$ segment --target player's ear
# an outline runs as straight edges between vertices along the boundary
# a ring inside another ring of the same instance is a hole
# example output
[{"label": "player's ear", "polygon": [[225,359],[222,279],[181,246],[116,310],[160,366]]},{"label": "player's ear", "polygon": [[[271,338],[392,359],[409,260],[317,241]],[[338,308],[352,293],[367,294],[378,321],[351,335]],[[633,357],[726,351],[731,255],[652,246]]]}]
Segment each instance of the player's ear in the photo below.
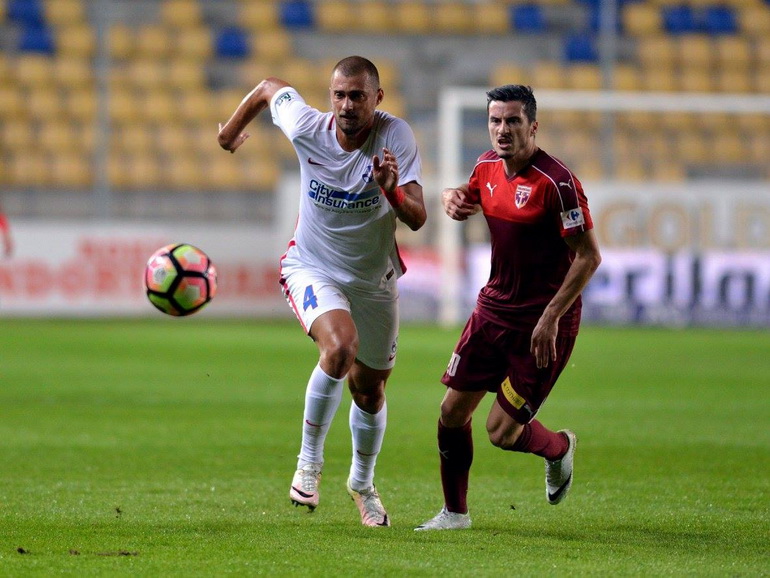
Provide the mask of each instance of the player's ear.
[{"label": "player's ear", "polygon": [[383,101],[384,97],[384,92],[382,88],[379,88],[377,92],[376,103],[376,105],[378,105]]},{"label": "player's ear", "polygon": [[538,127],[538,121],[534,121],[531,126],[530,135],[531,136],[535,137]]}]

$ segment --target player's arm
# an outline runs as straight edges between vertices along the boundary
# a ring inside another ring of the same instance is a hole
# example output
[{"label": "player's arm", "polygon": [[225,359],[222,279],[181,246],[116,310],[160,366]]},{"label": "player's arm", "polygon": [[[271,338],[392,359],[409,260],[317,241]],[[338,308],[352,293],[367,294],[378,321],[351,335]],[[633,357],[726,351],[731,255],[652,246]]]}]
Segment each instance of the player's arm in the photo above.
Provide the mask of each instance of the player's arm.
[{"label": "player's arm", "polygon": [[576,255],[560,288],[546,307],[535,328],[531,340],[531,352],[536,357],[537,367],[547,367],[551,361],[556,359],[556,340],[559,320],[574,302],[586,286],[601,262],[600,250],[593,230],[588,230],[576,235],[565,237],[565,241]]},{"label": "player's arm", "polygon": [[467,182],[455,188],[447,188],[442,191],[442,204],[447,215],[454,220],[463,221],[475,214],[481,209],[481,206],[468,201],[469,195],[469,186]]},{"label": "player's arm", "polygon": [[243,132],[246,126],[263,110],[268,107],[272,98],[277,91],[289,85],[286,81],[274,77],[270,77],[261,81],[250,93],[245,96],[230,118],[224,125],[220,124],[218,138],[219,145],[232,153],[249,137],[248,133]]},{"label": "player's arm", "polygon": [[383,148],[382,160],[376,154],[373,158],[373,176],[399,219],[407,225],[413,231],[420,229],[426,221],[427,213],[424,202],[422,186],[414,181],[398,186],[399,173],[397,160],[390,150]]}]

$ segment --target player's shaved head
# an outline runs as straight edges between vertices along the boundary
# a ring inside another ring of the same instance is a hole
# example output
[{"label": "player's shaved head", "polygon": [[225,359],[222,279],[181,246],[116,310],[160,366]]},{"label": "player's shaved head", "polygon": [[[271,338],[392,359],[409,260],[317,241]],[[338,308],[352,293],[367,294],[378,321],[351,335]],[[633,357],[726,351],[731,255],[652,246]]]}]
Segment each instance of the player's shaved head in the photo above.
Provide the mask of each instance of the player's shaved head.
[{"label": "player's shaved head", "polygon": [[338,72],[346,77],[350,77],[362,75],[367,75],[375,90],[380,88],[380,81],[378,69],[370,60],[360,56],[349,56],[339,61],[335,66],[332,73]]}]

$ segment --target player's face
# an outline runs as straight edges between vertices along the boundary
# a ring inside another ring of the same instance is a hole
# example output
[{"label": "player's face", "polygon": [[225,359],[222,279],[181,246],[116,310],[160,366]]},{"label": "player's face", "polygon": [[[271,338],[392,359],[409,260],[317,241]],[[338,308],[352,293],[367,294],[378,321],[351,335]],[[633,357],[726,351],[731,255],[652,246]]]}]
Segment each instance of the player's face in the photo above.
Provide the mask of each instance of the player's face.
[{"label": "player's face", "polygon": [[339,71],[335,71],[332,77],[330,91],[332,109],[334,114],[338,129],[347,136],[351,137],[370,127],[373,122],[375,109],[382,99],[382,90],[374,85],[369,79],[368,75],[364,74],[353,76],[344,76]]},{"label": "player's face", "polygon": [[505,102],[493,101],[489,103],[488,120],[488,128],[492,147],[499,156],[504,159],[513,158],[522,153],[529,153],[534,145],[534,138],[537,128],[537,121],[531,123],[524,111],[522,102],[516,101]]}]

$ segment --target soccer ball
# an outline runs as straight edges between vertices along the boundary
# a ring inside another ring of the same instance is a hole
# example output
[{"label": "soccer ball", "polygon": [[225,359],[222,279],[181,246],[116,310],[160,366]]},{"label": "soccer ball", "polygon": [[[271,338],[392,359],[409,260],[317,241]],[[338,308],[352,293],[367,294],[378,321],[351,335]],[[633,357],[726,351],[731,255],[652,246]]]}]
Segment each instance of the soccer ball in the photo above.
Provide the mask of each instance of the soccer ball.
[{"label": "soccer ball", "polygon": [[200,310],[215,296],[217,287],[217,272],[209,257],[201,250],[189,244],[171,244],[158,249],[148,260],[145,270],[144,281],[148,300],[159,310],[171,316],[187,316]]}]

